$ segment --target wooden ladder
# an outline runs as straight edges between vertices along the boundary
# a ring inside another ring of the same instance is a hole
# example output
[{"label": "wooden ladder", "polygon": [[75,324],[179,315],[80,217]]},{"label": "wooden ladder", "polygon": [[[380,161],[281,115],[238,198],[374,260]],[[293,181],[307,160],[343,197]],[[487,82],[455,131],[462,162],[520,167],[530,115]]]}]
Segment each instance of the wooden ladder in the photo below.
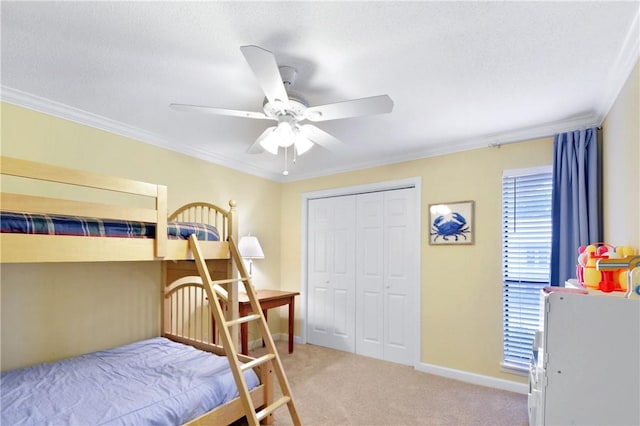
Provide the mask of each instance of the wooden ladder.
[{"label": "wooden ladder", "polygon": [[[254,426],[263,420],[268,423],[275,410],[286,405],[294,425],[301,425],[286,376],[282,364],[254,289],[235,242],[231,236],[228,241],[231,257],[239,272],[240,278],[215,281],[212,280],[205,261],[201,253],[196,236],[192,234],[190,238],[190,244],[198,270],[203,282],[216,323],[220,325],[220,335],[247,419],[249,425]],[[250,395],[243,371],[271,362],[283,396],[257,412]],[[266,354],[249,362],[243,364],[239,361],[237,348],[231,332],[237,325],[256,321],[267,350]],[[231,320],[227,320],[223,312],[220,299],[227,303],[228,295],[222,284],[230,284],[236,282],[242,282],[250,302],[251,311],[249,315]]]}]

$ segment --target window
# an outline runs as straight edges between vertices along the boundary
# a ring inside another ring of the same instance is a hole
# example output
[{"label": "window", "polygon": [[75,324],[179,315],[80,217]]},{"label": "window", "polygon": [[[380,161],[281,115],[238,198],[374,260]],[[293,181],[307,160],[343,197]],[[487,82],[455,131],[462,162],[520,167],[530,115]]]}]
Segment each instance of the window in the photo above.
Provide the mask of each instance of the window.
[{"label": "window", "polygon": [[502,186],[503,282],[503,368],[517,372],[525,372],[529,370],[532,354],[532,347],[534,335],[539,326],[540,316],[540,290],[549,284],[552,225],[551,207],[552,199],[552,176],[550,167],[532,169],[504,171]]}]

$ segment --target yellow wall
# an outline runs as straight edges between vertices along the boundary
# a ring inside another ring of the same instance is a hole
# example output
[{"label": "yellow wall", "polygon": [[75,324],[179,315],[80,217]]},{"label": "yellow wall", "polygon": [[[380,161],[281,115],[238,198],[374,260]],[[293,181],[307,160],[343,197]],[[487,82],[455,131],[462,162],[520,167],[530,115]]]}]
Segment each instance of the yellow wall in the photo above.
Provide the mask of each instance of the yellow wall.
[{"label": "yellow wall", "polygon": [[[1,306],[1,366],[4,370],[112,346],[159,334],[160,318],[160,263],[151,262],[124,263],[48,265],[2,265],[0,290]],[[239,229],[241,236],[249,232],[260,237],[268,261],[256,261],[254,271],[256,287],[278,287],[280,279],[280,184],[78,124],[7,104],[2,104],[2,155],[9,156],[167,185],[170,211],[191,201],[206,201],[225,206],[232,197],[237,200]],[[140,310],[133,308],[141,299]]]},{"label": "yellow wall", "polygon": [[1,365],[3,371],[46,361],[54,360],[114,346],[158,335],[160,318],[160,268],[152,262],[134,264],[118,263],[2,265],[1,278]]},{"label": "yellow wall", "polygon": [[640,247],[640,90],[640,66],[638,62],[603,124],[603,170],[604,176],[603,183],[604,207],[604,240],[615,245],[632,245],[637,251]]}]

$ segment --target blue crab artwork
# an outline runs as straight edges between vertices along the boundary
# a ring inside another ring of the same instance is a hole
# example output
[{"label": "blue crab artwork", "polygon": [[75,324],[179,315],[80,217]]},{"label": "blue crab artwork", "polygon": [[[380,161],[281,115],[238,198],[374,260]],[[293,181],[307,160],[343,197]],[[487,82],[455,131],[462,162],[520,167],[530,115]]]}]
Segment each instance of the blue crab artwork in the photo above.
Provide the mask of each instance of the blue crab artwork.
[{"label": "blue crab artwork", "polygon": [[454,238],[454,241],[459,241],[459,237],[463,237],[466,241],[468,237],[464,234],[468,234],[470,230],[466,220],[460,213],[454,212],[447,215],[440,215],[435,218],[432,224],[430,235],[433,237],[433,241],[436,242],[440,238],[445,241],[449,241],[449,238]]}]

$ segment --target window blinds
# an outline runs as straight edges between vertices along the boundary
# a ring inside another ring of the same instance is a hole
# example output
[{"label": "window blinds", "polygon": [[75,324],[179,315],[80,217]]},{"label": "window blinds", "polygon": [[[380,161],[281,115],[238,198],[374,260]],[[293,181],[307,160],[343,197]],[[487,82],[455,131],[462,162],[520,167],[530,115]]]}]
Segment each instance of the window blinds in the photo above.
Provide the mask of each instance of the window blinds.
[{"label": "window blinds", "polygon": [[550,170],[542,172],[538,171],[528,173],[504,173],[502,187],[503,271],[503,367],[520,371],[528,371],[531,359],[533,338],[540,322],[540,290],[549,284],[551,241],[551,212],[552,176]]}]

